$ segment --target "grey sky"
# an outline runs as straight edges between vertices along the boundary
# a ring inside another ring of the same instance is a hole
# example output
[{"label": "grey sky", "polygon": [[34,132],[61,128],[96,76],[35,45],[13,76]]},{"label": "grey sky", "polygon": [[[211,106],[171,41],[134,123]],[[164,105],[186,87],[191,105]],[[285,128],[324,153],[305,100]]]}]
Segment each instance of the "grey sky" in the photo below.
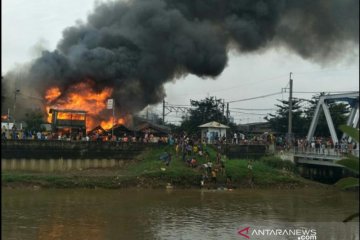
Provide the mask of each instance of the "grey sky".
[{"label": "grey sky", "polygon": [[[289,73],[293,72],[294,92],[347,91],[359,90],[359,65],[358,48],[343,59],[325,66],[305,60],[285,49],[279,48],[257,53],[245,54],[231,52],[227,68],[223,72],[217,79],[202,79],[192,75],[179,79],[165,85],[167,95],[166,102],[173,104],[189,105],[189,99],[199,100],[209,96],[213,96],[230,101],[258,96],[281,91],[288,83]],[[54,50],[62,35],[63,29],[73,25],[77,20],[85,21],[87,14],[91,13],[95,0],[31,0],[2,0],[2,76],[12,68],[16,67],[16,63],[26,63],[35,57],[37,46],[41,45],[47,49]],[[255,100],[234,103],[230,103],[230,109],[237,108],[274,108],[277,99],[288,98],[288,92],[274,96]],[[236,113],[232,110],[231,114],[238,123],[244,123],[263,120],[264,115],[254,115],[259,113],[264,114],[274,111],[263,111],[259,112],[242,110],[235,110],[243,113]],[[172,113],[166,116],[167,121],[179,121],[181,114]],[[306,93],[295,93],[294,97],[305,98],[311,98],[312,94]],[[160,105],[152,107],[160,115],[162,109]]]}]

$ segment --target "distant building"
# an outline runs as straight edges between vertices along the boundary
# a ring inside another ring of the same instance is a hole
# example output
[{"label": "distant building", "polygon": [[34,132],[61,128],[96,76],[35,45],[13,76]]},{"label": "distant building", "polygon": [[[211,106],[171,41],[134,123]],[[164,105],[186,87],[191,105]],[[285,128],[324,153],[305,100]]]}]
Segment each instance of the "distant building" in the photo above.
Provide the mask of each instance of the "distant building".
[{"label": "distant building", "polygon": [[167,126],[159,124],[157,124],[148,120],[138,117],[134,117],[133,124],[133,130],[137,132],[139,134],[143,135],[147,133],[148,134],[152,134],[158,136],[166,136],[171,133],[171,129]]},{"label": "distant building", "polygon": [[[120,137],[118,136],[122,136],[127,135],[128,136],[133,134],[134,132],[134,131],[128,128],[122,124],[116,124],[113,128],[114,135]],[[109,129],[108,132],[112,132],[112,129]]]},{"label": "distant building", "polygon": [[8,130],[13,128],[14,124],[15,123],[9,122],[1,122],[1,128],[4,129]]},{"label": "distant building", "polygon": [[226,138],[226,131],[229,127],[220,123],[216,122],[217,121],[213,121],[199,126],[200,129],[201,127],[201,141],[207,140],[207,143],[214,143],[215,140],[224,137]]},{"label": "distant building", "polygon": [[262,134],[266,132],[273,132],[271,128],[270,123],[266,122],[256,122],[252,123],[244,124],[239,124],[237,129],[241,132],[247,134]]},{"label": "distant building", "polygon": [[101,126],[98,126],[89,132],[90,136],[95,133],[102,134],[111,134],[113,130],[115,136],[119,137],[123,137],[124,135],[129,136],[141,137],[142,139],[146,135],[152,135],[155,137],[167,137],[171,133],[171,129],[167,126],[162,125],[154,123],[146,119],[136,116],[135,115],[130,123],[126,124],[116,124],[113,129],[104,130]]},{"label": "distant building", "polygon": [[[3,121],[5,122],[1,122],[1,129],[8,129],[12,130],[14,125],[14,123],[12,122]],[[17,130],[21,130],[25,128],[26,128],[26,123],[24,122],[16,122],[15,125]]]}]

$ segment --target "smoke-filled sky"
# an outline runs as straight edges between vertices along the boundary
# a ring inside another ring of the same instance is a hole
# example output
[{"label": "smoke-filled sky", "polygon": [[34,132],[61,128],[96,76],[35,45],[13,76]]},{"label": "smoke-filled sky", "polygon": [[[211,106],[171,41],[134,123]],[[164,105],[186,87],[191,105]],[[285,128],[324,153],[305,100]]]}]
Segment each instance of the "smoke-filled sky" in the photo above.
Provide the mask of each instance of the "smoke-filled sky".
[{"label": "smoke-filled sky", "polygon": [[[358,0],[304,1],[289,0],[279,1],[232,0],[226,1],[176,0],[142,0],[124,1],[60,0],[56,1],[38,0],[3,0],[2,5],[2,75],[19,68],[16,63],[23,64],[32,61],[25,76],[27,83],[13,83],[18,88],[33,88],[41,92],[50,86],[57,85],[64,89],[70,85],[86,78],[94,79],[98,88],[110,86],[115,88],[114,93],[119,105],[128,111],[138,111],[150,104],[161,115],[161,107],[155,104],[164,98],[169,104],[188,105],[190,99],[202,99],[208,96],[215,96],[230,102],[230,112],[238,123],[262,121],[266,113],[272,112],[277,99],[286,99],[289,93],[247,101],[237,102],[232,101],[280,92],[288,84],[289,72],[293,73],[295,98],[311,98],[311,92],[329,91],[333,92],[358,90],[359,63],[358,59],[359,49],[358,41],[359,31],[359,4]],[[178,121],[181,114],[172,112],[165,117],[169,121]],[[251,111],[258,108],[267,110]]]}]

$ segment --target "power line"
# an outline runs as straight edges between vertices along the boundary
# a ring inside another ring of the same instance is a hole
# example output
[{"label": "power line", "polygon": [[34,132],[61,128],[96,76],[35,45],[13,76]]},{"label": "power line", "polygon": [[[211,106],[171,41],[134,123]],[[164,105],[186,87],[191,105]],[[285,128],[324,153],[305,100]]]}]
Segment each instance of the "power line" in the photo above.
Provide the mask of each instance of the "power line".
[{"label": "power line", "polygon": [[267,115],[270,113],[252,113],[237,111],[230,111],[233,113],[239,113],[249,115]]},{"label": "power line", "polygon": [[295,91],[292,93],[300,93],[307,94],[305,93],[312,94],[327,93],[327,94],[336,93],[353,93],[357,91],[316,91],[318,92],[314,91]]},{"label": "power line", "polygon": [[277,110],[274,108],[262,108],[264,109],[259,108],[255,109],[257,108],[230,108],[230,110],[235,109],[235,110],[239,110],[254,111],[266,111]]},{"label": "power line", "polygon": [[166,102],[167,106],[178,107],[189,107],[189,108],[193,106],[191,105],[187,105],[177,104],[173,104],[167,103]]},{"label": "power line", "polygon": [[255,97],[242,99],[238,100],[229,101],[228,103],[231,103],[245,101],[252,100],[256,99],[263,98],[276,95],[283,93],[281,92],[275,92],[277,93],[266,94],[268,95],[263,95]]}]

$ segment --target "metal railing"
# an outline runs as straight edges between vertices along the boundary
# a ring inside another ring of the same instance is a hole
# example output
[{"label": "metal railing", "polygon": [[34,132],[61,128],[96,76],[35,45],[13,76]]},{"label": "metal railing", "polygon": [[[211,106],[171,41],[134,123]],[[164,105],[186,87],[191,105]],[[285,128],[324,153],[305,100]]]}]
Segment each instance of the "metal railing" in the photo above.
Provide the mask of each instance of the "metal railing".
[{"label": "metal railing", "polygon": [[292,148],[292,154],[298,154],[313,155],[327,157],[345,157],[351,154],[352,155],[358,157],[359,157],[359,149],[353,149],[351,150],[345,149],[323,148],[316,149],[312,148],[306,148],[296,147]]}]

